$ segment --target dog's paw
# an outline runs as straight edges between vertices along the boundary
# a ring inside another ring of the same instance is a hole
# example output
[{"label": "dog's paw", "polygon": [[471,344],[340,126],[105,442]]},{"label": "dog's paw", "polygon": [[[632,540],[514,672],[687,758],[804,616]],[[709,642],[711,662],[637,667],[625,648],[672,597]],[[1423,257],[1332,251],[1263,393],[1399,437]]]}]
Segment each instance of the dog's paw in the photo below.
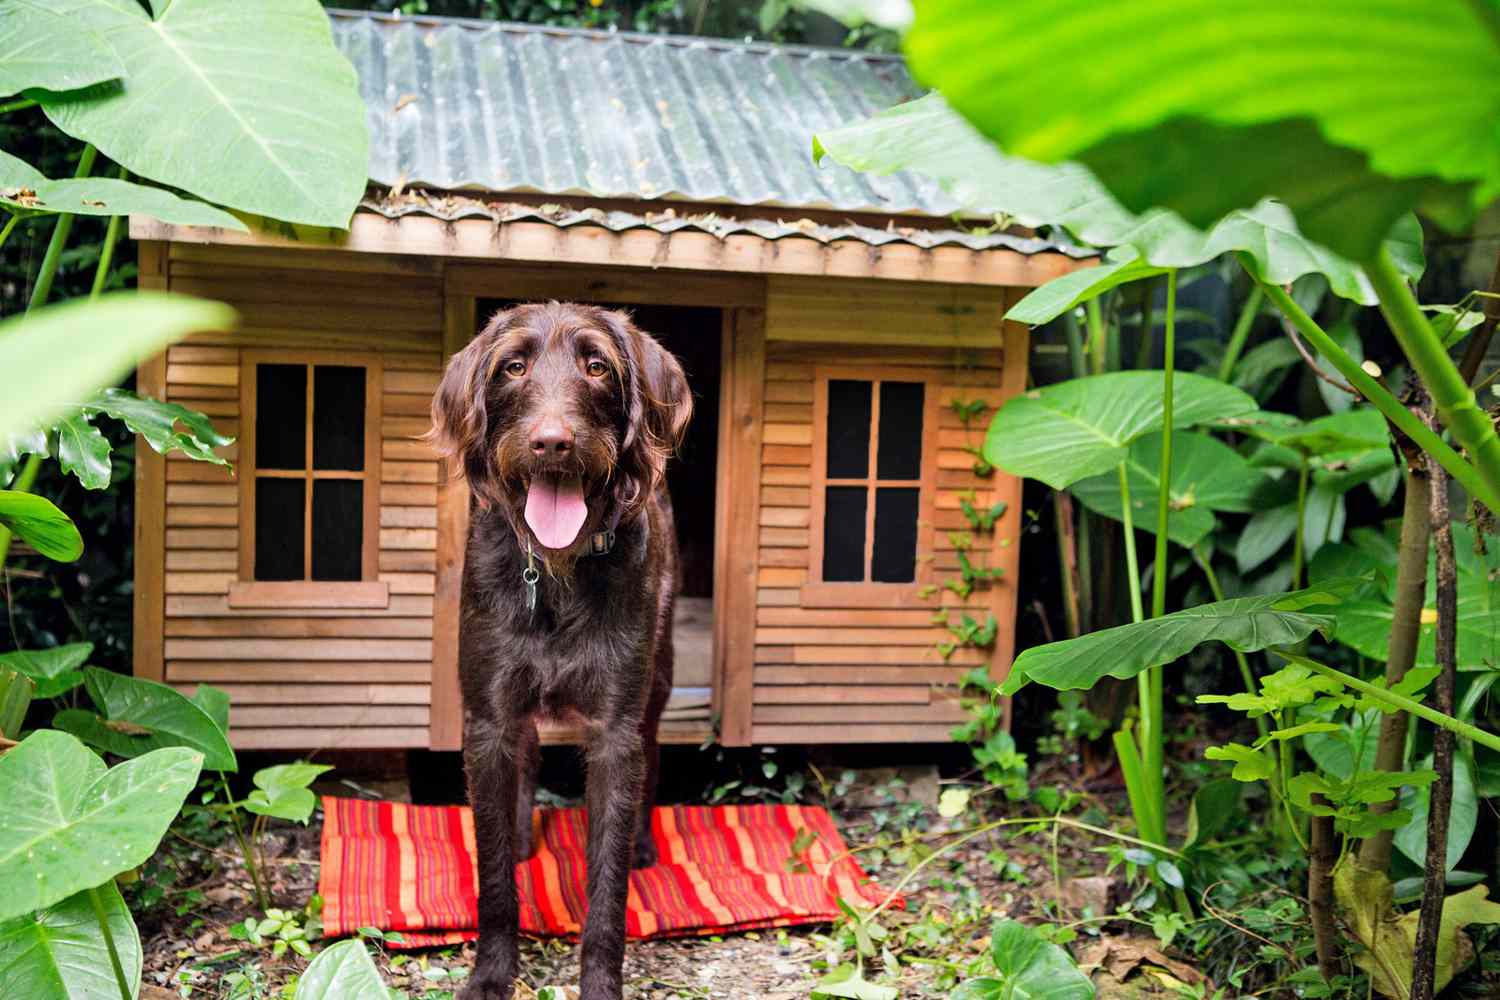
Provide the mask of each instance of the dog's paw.
[{"label": "dog's paw", "polygon": [[632,869],[639,869],[654,867],[658,861],[658,852],[654,842],[650,837],[636,841],[632,861]]},{"label": "dog's paw", "polygon": [[513,1000],[514,988],[514,981],[503,981],[497,978],[482,976],[478,976],[471,979],[456,995],[456,1000]]}]

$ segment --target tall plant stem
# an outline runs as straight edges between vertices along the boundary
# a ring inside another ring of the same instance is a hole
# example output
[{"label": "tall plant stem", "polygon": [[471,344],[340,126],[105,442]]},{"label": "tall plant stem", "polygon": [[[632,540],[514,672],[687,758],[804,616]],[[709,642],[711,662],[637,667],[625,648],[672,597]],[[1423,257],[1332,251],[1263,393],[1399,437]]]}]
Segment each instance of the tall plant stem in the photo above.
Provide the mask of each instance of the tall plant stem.
[{"label": "tall plant stem", "polygon": [[[74,217],[71,213],[63,213],[58,216],[27,306],[28,313],[44,304],[48,298],[60,263],[61,254],[70,235]],[[90,144],[85,146],[75,173],[76,178],[86,177],[91,171],[97,156],[96,148]]]},{"label": "tall plant stem", "polygon": [[1081,577],[1079,569],[1078,536],[1076,531],[1075,510],[1071,497],[1065,490],[1054,491],[1054,513],[1060,564],[1066,630],[1069,638],[1076,638],[1083,634],[1081,591]]},{"label": "tall plant stem", "polygon": [[1107,326],[1104,320],[1098,297],[1087,300],[1085,304],[1085,314],[1088,333],[1088,354],[1090,374],[1100,374],[1107,370],[1108,348]]},{"label": "tall plant stem", "polygon": [[[1319,970],[1326,983],[1331,984],[1338,971],[1333,871],[1339,855],[1337,837],[1333,816],[1315,815],[1310,817],[1310,841],[1308,877],[1309,917],[1313,928],[1316,957]],[[1311,799],[1314,804],[1327,807],[1329,801],[1319,793],[1313,793]]]},{"label": "tall plant stem", "polygon": [[1370,402],[1394,425],[1409,437],[1467,490],[1493,509],[1500,509],[1500,489],[1492,488],[1483,476],[1435,433],[1424,425],[1392,394],[1367,372],[1350,356],[1277,285],[1263,284],[1267,296],[1300,333]]},{"label": "tall plant stem", "polygon": [[[1196,548],[1192,550],[1192,557],[1203,573],[1215,602],[1225,601],[1224,591],[1210,560]],[[1252,695],[1256,695],[1257,685],[1246,656],[1242,651],[1232,649],[1246,692]],[[1257,716],[1255,720],[1259,735],[1263,737],[1269,733],[1269,726],[1264,716]]]},{"label": "tall plant stem", "polygon": [[[1113,740],[1125,780],[1128,795],[1138,828],[1144,838],[1158,844],[1165,842],[1164,816],[1159,819],[1151,793],[1153,787],[1135,737],[1127,729],[1114,733]],[[1123,534],[1133,623],[1140,623],[1145,617],[1141,591],[1130,491],[1125,463],[1121,463],[1118,468],[1122,505]],[[1149,707],[1149,687],[1143,672],[1137,679],[1142,714]],[[1145,730],[1147,725],[1143,717],[1140,729]]]},{"label": "tall plant stem", "polygon": [[[89,296],[90,301],[97,300],[101,294],[107,281],[124,216],[116,215],[110,218],[106,231]],[[122,168],[121,177],[125,173]]]},{"label": "tall plant stem", "polygon": [[[1388,689],[1399,682],[1413,665],[1420,636],[1420,621],[1425,595],[1431,522],[1429,518],[1430,479],[1421,455],[1412,454],[1408,459],[1392,614],[1392,620],[1385,671],[1385,684]],[[1406,755],[1408,718],[1404,713],[1382,714],[1373,769],[1390,772],[1402,770]],[[1371,871],[1385,872],[1391,863],[1393,831],[1379,831],[1361,841],[1357,863]],[[1369,810],[1378,815],[1389,812],[1397,805],[1392,801],[1372,803]]]},{"label": "tall plant stem", "polygon": [[[1171,505],[1171,477],[1174,409],[1175,331],[1177,272],[1170,269],[1165,276],[1165,302],[1162,406],[1163,418],[1156,517],[1151,617],[1156,618],[1165,614],[1167,581],[1170,575],[1168,530]],[[1164,666],[1155,666],[1142,673],[1145,702],[1141,707],[1141,731],[1142,755],[1153,803],[1164,822],[1165,812],[1164,769],[1165,765],[1164,692]]]},{"label": "tall plant stem", "polygon": [[[64,212],[58,216],[26,309],[28,314],[46,302],[59,266],[62,252],[70,234],[74,215]],[[11,488],[16,491],[30,492],[40,471],[42,457],[34,453],[28,455]],[[91,172],[98,153],[92,144],[85,145],[74,177],[86,177]],[[0,567],[6,563],[13,533],[7,528],[0,525]]]},{"label": "tall plant stem", "polygon": [[221,789],[225,797],[227,811],[249,875],[256,895],[258,907],[263,910],[268,906],[267,896],[253,847],[247,839],[240,821],[238,804],[236,803],[224,772],[220,771],[218,775]]},{"label": "tall plant stem", "polygon": [[1259,284],[1254,283],[1238,317],[1219,367],[1217,374],[1220,381],[1229,382],[1234,368],[1243,352],[1246,343],[1264,299],[1264,292]]},{"label": "tall plant stem", "polygon": [[18,224],[21,217],[18,215],[12,215],[0,231],[0,247],[2,247]]},{"label": "tall plant stem", "polygon": [[1305,547],[1305,522],[1306,504],[1310,473],[1310,468],[1306,456],[1302,456],[1298,477],[1298,492],[1296,502],[1296,521],[1293,542],[1292,569],[1291,588],[1300,589]]},{"label": "tall plant stem", "polygon": [[1118,467],[1119,485],[1122,503],[1122,529],[1126,557],[1128,581],[1133,623],[1140,623],[1145,617],[1140,585],[1140,575],[1136,549],[1131,497],[1128,481],[1126,465],[1122,462]]},{"label": "tall plant stem", "polygon": [[1433,709],[1417,701],[1362,680],[1287,648],[1277,647],[1275,651],[1288,660],[1304,666],[1322,675],[1337,680],[1353,690],[1401,711],[1406,712],[1490,749],[1500,752],[1500,735],[1493,734],[1445,713]]},{"label": "tall plant stem", "polygon": [[[1452,732],[1440,728],[1433,737],[1433,768],[1438,776],[1429,791],[1424,882],[1414,951],[1411,1000],[1432,1000],[1436,990],[1435,976],[1438,942],[1446,885],[1448,832],[1453,790],[1453,761],[1455,737]],[[1434,656],[1440,671],[1432,692],[1433,709],[1447,714],[1453,713],[1456,665],[1457,571],[1448,500],[1447,481],[1441,470],[1432,474],[1430,497],[1431,525],[1435,551],[1437,622]]]},{"label": "tall plant stem", "polygon": [[1386,250],[1382,250],[1365,268],[1380,301],[1381,309],[1398,343],[1425,385],[1440,421],[1468,452],[1491,499],[1500,498],[1500,439],[1489,417],[1477,404],[1475,396],[1424,315],[1415,297]]},{"label": "tall plant stem", "polygon": [[133,1000],[133,988],[125,973],[109,923],[103,900],[100,896],[98,886],[86,890],[103,938],[113,974],[123,1000]]}]

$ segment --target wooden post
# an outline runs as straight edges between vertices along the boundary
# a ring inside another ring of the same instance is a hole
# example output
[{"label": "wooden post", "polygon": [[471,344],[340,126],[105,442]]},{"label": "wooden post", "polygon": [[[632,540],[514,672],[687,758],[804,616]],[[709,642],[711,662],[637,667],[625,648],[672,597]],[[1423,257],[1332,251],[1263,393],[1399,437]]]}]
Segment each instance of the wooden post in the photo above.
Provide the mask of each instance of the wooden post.
[{"label": "wooden post", "polygon": [[[990,587],[990,601],[998,626],[990,663],[990,676],[998,683],[1007,676],[1014,658],[1015,636],[1019,582],[1013,573],[1008,573]],[[1008,505],[1005,512],[996,523],[991,564],[1018,567],[1022,505],[1022,479],[997,469],[995,494]],[[1029,328],[1023,324],[1005,321],[1000,322],[1003,339],[1003,358],[1001,403],[1026,390],[1029,357]],[[1001,309],[1001,317],[1018,299],[1022,290],[1008,288]],[[1006,729],[1010,728],[1011,700],[1006,697],[1002,712]],[[1004,559],[1006,547],[1017,548]]]},{"label": "wooden post", "polygon": [[720,741],[727,746],[747,746],[751,740],[758,544],[759,496],[766,339],[764,307],[727,309],[723,330],[719,475],[715,556],[715,661],[718,672],[715,688],[721,715]]},{"label": "wooden post", "polygon": [[[164,679],[166,459],[149,446],[141,435],[137,435],[135,473],[133,642],[133,675],[158,682]],[[138,288],[164,290],[168,287],[166,244],[158,241],[142,241],[138,247]],[[137,393],[144,397],[164,398],[167,387],[167,351],[141,362],[137,368]]]},{"label": "wooden post", "polygon": [[[461,588],[469,517],[469,491],[465,482],[445,463],[439,487],[437,528],[438,532],[435,591],[434,596],[429,748],[437,750],[459,750],[462,744],[463,714],[458,675]],[[444,363],[467,345],[476,331],[477,299],[472,295],[445,288],[443,347]]]}]

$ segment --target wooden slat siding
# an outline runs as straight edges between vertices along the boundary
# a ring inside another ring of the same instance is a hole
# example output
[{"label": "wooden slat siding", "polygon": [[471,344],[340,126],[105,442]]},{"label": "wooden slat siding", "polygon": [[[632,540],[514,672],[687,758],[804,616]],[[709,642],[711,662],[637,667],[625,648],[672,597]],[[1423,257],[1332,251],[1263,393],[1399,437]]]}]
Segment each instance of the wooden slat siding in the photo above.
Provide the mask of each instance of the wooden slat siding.
[{"label": "wooden slat siding", "polygon": [[[448,463],[441,463],[436,493],[437,539],[434,573],[434,623],[432,669],[432,708],[428,745],[434,749],[457,750],[462,747],[463,731],[462,696],[459,681],[459,629],[464,556],[468,538],[470,493],[466,484]],[[453,286],[454,274],[445,276],[443,313],[442,358],[445,363],[468,344],[478,330],[477,299],[473,293],[466,294]]]},{"label": "wooden slat siding", "polygon": [[[163,630],[166,570],[165,566],[166,462],[137,434],[135,455],[134,584],[132,658],[134,675],[159,682],[164,677]],[[161,291],[167,287],[166,243],[145,240],[138,245],[138,286]],[[137,392],[144,397],[166,397],[168,357],[159,355],[141,362],[137,368]]]},{"label": "wooden slat siding", "polygon": [[843,589],[814,580],[821,508],[816,470],[823,429],[815,424],[816,376],[820,368],[848,367],[852,359],[872,377],[919,378],[929,385],[928,430],[918,556],[931,566],[934,579],[946,578],[957,555],[945,533],[969,528],[959,509],[959,492],[973,489],[981,503],[1000,493],[996,481],[973,476],[972,457],[960,449],[971,441],[947,404],[951,398],[984,399],[989,408],[975,421],[973,444],[981,444],[985,425],[1004,395],[1005,359],[1026,356],[1001,338],[999,322],[1007,299],[1000,292],[948,286],[876,286],[771,278],[768,285],[768,333],[764,415],[769,430],[761,453],[758,579],[751,735],[754,740],[872,742],[908,739],[945,741],[962,713],[952,699],[962,673],[992,660],[988,650],[958,649],[944,660],[935,643],[952,637],[931,620],[937,609],[982,618],[993,608],[988,590],[975,591],[966,601],[945,590],[922,601],[908,591],[885,600],[863,588]]},{"label": "wooden slat siding", "polygon": [[726,746],[746,746],[751,742],[755,632],[753,616],[756,599],[758,563],[751,540],[756,537],[759,520],[759,496],[756,488],[762,452],[763,404],[767,374],[765,358],[767,318],[765,309],[757,306],[726,310],[722,336],[722,372],[715,564],[715,661],[718,673],[714,687],[721,716],[720,739]]},{"label": "wooden slat siding", "polygon": [[[426,684],[371,684],[365,683],[297,684],[293,692],[284,684],[223,684],[221,689],[230,695],[232,703],[236,705],[283,705],[291,693],[303,704],[365,705],[427,705],[431,688]],[[196,684],[177,684],[178,691],[190,696]]]},{"label": "wooden slat siding", "polygon": [[[196,335],[170,349],[162,360],[162,381],[170,399],[214,416],[216,428],[235,437],[243,434],[241,394],[245,351],[272,351],[271,357],[356,355],[372,367],[375,387],[365,446],[381,458],[366,532],[373,541],[366,579],[385,581],[379,606],[229,606],[228,589],[247,569],[239,555],[241,521],[238,482],[222,469],[178,459],[165,463],[162,569],[157,574],[164,596],[158,617],[159,676],[186,687],[205,682],[228,687],[239,709],[232,741],[242,748],[286,749],[426,747],[429,716],[438,508],[436,457],[416,439],[427,430],[431,387],[442,367],[440,268],[434,261],[359,258],[361,267],[335,254],[332,273],[255,251],[173,245],[170,249],[171,289],[227,301],[244,317],[237,332]],[[293,712],[329,728],[310,734]],[[422,714],[390,715],[392,709],[419,708]],[[221,451],[238,458],[238,445]]]}]

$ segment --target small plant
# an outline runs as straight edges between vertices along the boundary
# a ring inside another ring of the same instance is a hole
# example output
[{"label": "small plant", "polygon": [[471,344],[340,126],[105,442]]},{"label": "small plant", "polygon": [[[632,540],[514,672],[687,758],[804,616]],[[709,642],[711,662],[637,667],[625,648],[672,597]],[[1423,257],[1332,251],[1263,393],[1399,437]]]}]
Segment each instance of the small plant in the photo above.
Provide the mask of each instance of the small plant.
[{"label": "small plant", "polygon": [[234,940],[242,941],[257,949],[270,946],[272,959],[279,959],[289,950],[304,957],[311,957],[312,951],[311,944],[322,936],[322,898],[315,893],[305,908],[299,911],[287,911],[274,908],[266,910],[260,919],[251,916],[230,926],[229,933]]}]

